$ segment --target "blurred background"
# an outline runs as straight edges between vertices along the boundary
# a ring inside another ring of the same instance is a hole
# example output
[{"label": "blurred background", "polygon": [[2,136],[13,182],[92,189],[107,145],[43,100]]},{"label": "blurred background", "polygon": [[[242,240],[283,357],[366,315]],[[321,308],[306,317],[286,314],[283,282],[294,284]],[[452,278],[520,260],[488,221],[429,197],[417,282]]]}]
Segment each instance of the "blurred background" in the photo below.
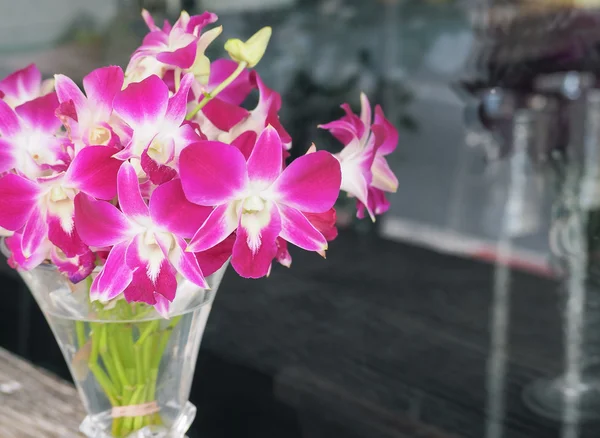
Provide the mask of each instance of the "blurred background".
[{"label": "blurred background", "polygon": [[[581,323],[586,313],[568,306],[571,288],[562,286],[569,274],[552,255],[549,233],[554,221],[560,183],[551,166],[532,158],[524,164],[518,161],[519,139],[515,126],[525,126],[539,148],[555,151],[558,136],[545,136],[555,124],[540,125],[529,100],[510,106],[506,94],[531,97],[514,78],[521,74],[503,66],[526,65],[531,76],[596,68],[583,63],[544,69],[532,63],[556,28],[573,35],[568,25],[582,6],[592,15],[593,7],[557,2],[556,9],[519,9],[524,2],[460,2],[456,0],[76,0],[0,1],[0,78],[34,61],[46,77],[60,72],[80,81],[91,69],[108,64],[124,65],[147,31],[139,13],[143,6],[159,21],[176,19],[180,10],[217,12],[225,33],[211,47],[210,59],[224,55],[220,49],[228,37],[247,38],[265,24],[275,30],[267,53],[256,69],[268,85],[283,95],[282,122],[294,140],[293,156],[303,154],[313,140],[319,147],[334,150],[338,146],[316,125],[339,118],[343,101],[358,111],[361,90],[382,107],[400,133],[400,147],[388,159],[400,182],[389,212],[374,223],[354,219],[354,202],[340,200],[338,215],[340,235],[330,248],[326,262],[313,254],[293,252],[293,270],[277,266],[269,278],[250,282],[227,272],[205,331],[191,399],[199,411],[189,438],[278,437],[527,438],[600,436],[600,371],[587,365],[600,362],[600,347],[593,337],[583,342],[581,330],[595,332],[600,302],[584,303],[593,315]],[[45,320],[20,279],[4,263],[1,270],[0,345],[69,380],[69,373]],[[570,419],[563,415],[564,382],[558,377],[571,365],[568,346],[574,341],[586,355],[584,387],[579,388],[579,415]],[[496,42],[515,31],[514,17],[529,17],[518,28],[525,34],[506,46]],[[504,131],[487,121],[501,117]],[[486,32],[499,23],[500,34]],[[581,38],[596,41],[593,32]]]}]

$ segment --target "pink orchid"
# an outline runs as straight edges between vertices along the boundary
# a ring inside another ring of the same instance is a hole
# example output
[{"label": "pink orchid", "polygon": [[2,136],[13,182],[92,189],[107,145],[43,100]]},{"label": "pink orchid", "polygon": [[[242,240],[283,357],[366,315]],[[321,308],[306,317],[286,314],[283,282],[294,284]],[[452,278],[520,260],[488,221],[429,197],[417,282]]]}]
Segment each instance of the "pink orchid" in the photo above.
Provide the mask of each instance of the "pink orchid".
[{"label": "pink orchid", "polygon": [[113,100],[117,93],[121,91],[123,83],[123,73],[120,67],[110,66],[94,70],[83,79],[83,85],[86,95],[82,93],[78,86],[69,78],[63,75],[55,75],[55,82],[56,92],[61,105],[57,113],[62,120],[68,130],[70,138],[75,147],[75,155],[84,147],[88,145],[116,145],[118,141],[111,125],[115,120],[113,113]]},{"label": "pink orchid", "polygon": [[142,15],[150,30],[144,39],[142,45],[134,52],[127,67],[126,72],[128,83],[140,81],[152,75],[156,75],[163,78],[166,72],[177,68],[183,71],[194,70],[194,65],[201,62],[204,57],[204,52],[208,46],[220,32],[208,32],[201,36],[201,32],[204,27],[217,21],[217,15],[206,12],[200,15],[190,17],[186,12],[182,12],[179,19],[172,27],[166,21],[162,29],[155,25],[154,21],[148,11],[143,10]]},{"label": "pink orchid", "polygon": [[358,210],[358,217],[363,218],[365,209],[374,221],[375,216],[384,213],[389,207],[389,203],[385,197],[384,192],[396,192],[398,184],[398,180],[390,168],[385,157],[396,149],[398,141],[398,132],[385,117],[380,107],[376,106],[375,120],[371,126],[372,118],[370,104],[366,96],[361,93],[361,112],[360,117],[354,114],[347,103],[341,106],[347,114],[339,120],[320,126],[328,130],[345,145],[342,151],[336,155],[340,161],[342,169],[342,190],[357,198]]},{"label": "pink orchid", "polygon": [[177,285],[176,272],[203,289],[208,287],[194,254],[185,251],[187,245],[184,239],[190,238],[208,216],[210,209],[192,204],[185,199],[179,180],[175,179],[161,185],[153,191],[148,206],[142,197],[136,172],[130,163],[124,162],[120,167],[117,178],[118,199],[120,210],[109,202],[97,200],[81,192],[75,199],[75,223],[82,240],[88,245],[94,247],[112,247],[103,269],[93,282],[90,292],[91,300],[110,301],[122,293],[127,301],[144,302],[156,306],[160,312],[165,313],[169,302],[174,299]]},{"label": "pink orchid", "polygon": [[51,93],[27,102],[13,109],[5,101],[0,101],[0,174],[14,168],[30,179],[47,175],[51,168],[65,168],[68,157],[65,152],[64,144],[66,139],[57,137],[61,125],[60,121],[54,115],[59,102],[55,93]]},{"label": "pink orchid", "polygon": [[53,80],[48,80],[42,81],[42,76],[35,64],[32,64],[20,70],[16,71],[0,81],[0,96],[10,107],[14,108],[27,102],[52,92],[53,88]]},{"label": "pink orchid", "polygon": [[115,156],[123,160],[132,158],[137,160],[138,174],[142,168],[154,184],[159,184],[175,177],[181,150],[188,145],[201,139],[192,126],[184,122],[187,108],[187,98],[193,78],[192,74],[187,74],[182,79],[180,88],[176,94],[169,98],[169,90],[165,83],[157,76],[153,75],[138,83],[133,83],[114,97],[114,110],[132,130],[132,137],[123,150]]},{"label": "pink orchid", "polygon": [[[254,110],[248,111],[238,106],[247,95],[248,87],[244,81],[240,80],[227,96],[221,99],[214,99],[206,105],[196,118],[202,132],[211,140],[215,140],[236,146],[248,158],[261,132],[270,125],[276,129],[282,141],[282,146],[288,151],[291,147],[291,138],[280,122],[278,112],[281,107],[281,98],[279,94],[266,86],[256,72],[252,71],[249,75],[249,84],[259,89],[259,101]],[[234,66],[225,64],[221,68],[222,75]]]},{"label": "pink orchid", "polygon": [[241,152],[233,146],[213,141],[203,141],[190,145],[182,151],[180,165],[181,180],[186,197],[195,204],[216,207],[191,240],[188,251],[200,252],[214,247],[236,231],[236,237],[232,252],[232,266],[240,275],[250,278],[258,278],[267,274],[272,261],[277,253],[276,239],[280,237],[306,250],[322,252],[327,248],[326,238],[303,216],[302,211],[317,213],[326,212],[332,207],[339,193],[341,174],[339,163],[332,155],[324,151],[315,152],[297,159],[282,172],[282,159],[283,149],[280,137],[275,129],[269,126],[261,133],[247,161]]},{"label": "pink orchid", "polygon": [[[116,175],[120,162],[112,157],[114,150],[101,146],[91,146],[81,151],[70,165],[66,172],[60,172],[51,176],[38,178],[34,181],[12,173],[0,178],[0,226],[12,231],[18,231],[14,237],[11,249],[17,263],[22,266],[34,267],[48,257],[49,252],[54,244],[61,252],[54,251],[54,259],[74,266],[65,270],[74,276],[72,280],[84,278],[93,268],[93,258],[90,258],[89,249],[81,240],[74,226],[74,199],[78,192],[82,192],[101,199],[112,199],[116,194]],[[83,260],[88,261],[86,265],[75,266]]]}]

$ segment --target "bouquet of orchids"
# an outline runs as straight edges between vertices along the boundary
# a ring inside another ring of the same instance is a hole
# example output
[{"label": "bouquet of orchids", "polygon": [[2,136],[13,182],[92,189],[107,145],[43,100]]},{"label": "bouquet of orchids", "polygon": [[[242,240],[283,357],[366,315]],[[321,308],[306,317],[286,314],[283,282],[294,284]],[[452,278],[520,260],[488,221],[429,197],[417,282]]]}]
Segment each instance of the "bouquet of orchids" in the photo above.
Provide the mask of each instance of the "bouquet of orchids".
[{"label": "bouquet of orchids", "polygon": [[[146,10],[142,14],[150,30],[124,72],[115,65],[94,70],[83,79],[83,91],[69,78],[60,74],[45,82],[33,64],[0,80],[0,226],[5,234],[12,267],[29,270],[44,262],[51,262],[75,284],[91,276],[90,299],[106,302],[119,298],[151,304],[164,314],[175,296],[178,274],[205,289],[205,278],[228,261],[242,277],[257,278],[267,275],[274,260],[288,267],[291,261],[287,243],[324,255],[328,241],[336,237],[334,204],[342,188],[357,199],[359,218],[367,211],[371,219],[389,208],[384,193],[396,191],[397,182],[384,157],[395,149],[399,136],[377,106],[373,121],[368,99],[362,95],[362,111],[358,117],[345,105],[346,116],[323,126],[345,145],[337,156],[311,146],[305,155],[286,165],[291,139],[279,121],[280,95],[266,86],[256,72],[251,70],[263,56],[272,32],[269,27],[261,30],[245,42],[229,39],[224,46],[231,58],[210,62],[203,52],[223,28],[204,29],[218,19],[212,12],[194,16],[183,13],[175,24],[158,27]],[[240,106],[253,89],[259,89],[259,104],[251,111]]]},{"label": "bouquet of orchids", "polygon": [[[124,70],[115,65],[96,69],[83,78],[83,91],[69,78],[59,73],[46,82],[33,64],[0,81],[0,225],[12,267],[26,272],[44,263],[54,265],[72,285],[81,284],[96,316],[118,311],[143,308],[171,318],[169,311],[182,280],[207,289],[207,278],[230,260],[234,270],[243,277],[256,278],[268,275],[274,262],[290,267],[289,243],[324,256],[329,242],[337,236],[334,205],[341,189],[357,199],[358,216],[374,218],[390,207],[384,193],[396,191],[397,181],[384,158],[395,149],[399,137],[378,106],[373,113],[366,97],[362,95],[362,112],[357,116],[344,104],[345,116],[324,126],[344,145],[337,155],[310,146],[306,154],[287,164],[292,140],[279,121],[280,95],[266,86],[253,68],[261,60],[271,36],[271,28],[262,29],[245,42],[234,38],[224,44],[230,59],[208,60],[205,51],[221,32],[221,27],[206,28],[218,19],[213,13],[190,16],[183,12],[175,24],[158,27],[147,11],[141,13],[150,30]],[[101,324],[90,319],[76,321],[77,355],[85,358],[88,367],[113,408],[112,436],[126,436],[142,427],[161,424],[154,407],[160,357],[178,320],[177,315],[165,324],[139,319],[127,324]],[[254,110],[241,106],[254,89],[260,96]]]}]

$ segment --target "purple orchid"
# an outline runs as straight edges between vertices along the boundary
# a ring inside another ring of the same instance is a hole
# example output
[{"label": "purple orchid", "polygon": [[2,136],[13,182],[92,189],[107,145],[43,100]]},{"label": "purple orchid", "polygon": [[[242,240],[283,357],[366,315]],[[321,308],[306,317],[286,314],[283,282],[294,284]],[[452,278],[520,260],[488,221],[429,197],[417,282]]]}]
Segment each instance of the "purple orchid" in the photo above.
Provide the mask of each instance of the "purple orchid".
[{"label": "purple orchid", "polygon": [[53,80],[48,80],[42,81],[42,76],[39,70],[34,64],[30,65],[20,70],[16,71],[0,81],[0,97],[10,106],[14,108],[37,98],[45,95],[53,91]]},{"label": "purple orchid", "polygon": [[357,199],[359,219],[363,217],[365,208],[374,222],[376,216],[388,210],[389,205],[384,192],[396,192],[398,185],[398,180],[390,168],[385,157],[395,150],[398,142],[398,132],[385,117],[381,109],[378,105],[375,110],[376,114],[373,124],[370,104],[366,95],[361,94],[361,112],[360,117],[353,113],[348,104],[341,105],[347,115],[339,120],[319,126],[328,130],[345,146],[337,156],[340,161],[342,169],[342,182],[341,189]]},{"label": "purple orchid", "polygon": [[91,300],[109,301],[123,293],[126,300],[154,304],[164,315],[175,296],[177,282],[176,273],[203,288],[208,288],[195,255],[186,251],[187,245],[185,239],[191,237],[209,215],[211,209],[193,204],[186,200],[181,187],[181,182],[177,179],[164,183],[154,190],[147,205],[142,197],[136,172],[130,163],[124,162],[118,171],[117,186],[119,209],[109,202],[97,200],[82,192],[75,197],[75,223],[82,240],[91,247],[112,247],[103,269],[93,282],[90,292]]},{"label": "purple orchid", "polygon": [[172,27],[166,21],[162,29],[157,26],[149,13],[144,9],[142,15],[151,32],[144,39],[142,44],[134,53],[126,70],[128,83],[140,81],[152,75],[156,75],[163,78],[167,71],[177,69],[181,71],[198,71],[198,65],[203,63],[205,57],[204,52],[208,46],[218,35],[220,31],[213,31],[200,35],[204,27],[217,21],[217,15],[206,12],[200,15],[190,16],[186,12],[182,12],[177,22]]},{"label": "purple orchid", "polygon": [[184,192],[189,200],[196,204],[216,207],[191,240],[188,250],[198,252],[214,247],[236,231],[231,263],[235,270],[244,277],[257,278],[266,275],[277,252],[276,239],[280,236],[285,240],[306,250],[321,252],[328,248],[326,239],[301,212],[323,213],[332,207],[338,196],[341,182],[341,171],[338,161],[329,153],[322,151],[309,154],[299,158],[282,172],[282,159],[283,149],[281,140],[275,129],[269,126],[260,135],[247,161],[238,149],[227,144],[211,141],[198,142],[184,149],[181,154],[180,173]]},{"label": "purple orchid", "polygon": [[[248,94],[248,86],[242,79],[237,83],[237,87],[224,98],[211,101],[194,120],[199,124],[202,132],[211,140],[215,140],[234,145],[243,153],[245,157],[249,157],[256,142],[258,135],[269,125],[274,127],[282,140],[282,147],[288,151],[291,147],[291,138],[282,125],[279,120],[278,112],[281,107],[281,96],[276,92],[268,88],[255,71],[250,73],[247,84],[259,89],[259,101],[256,107],[251,111],[243,109],[239,105]],[[232,64],[222,66],[221,75],[233,68]]]},{"label": "purple orchid", "polygon": [[112,126],[116,121],[113,112],[113,101],[117,93],[121,91],[123,83],[123,73],[120,67],[110,66],[94,70],[83,79],[83,84],[86,95],[82,93],[78,86],[69,78],[63,75],[55,75],[55,86],[60,106],[57,113],[68,130],[69,136],[75,147],[75,154],[84,147],[88,145],[115,145],[119,143]]},{"label": "purple orchid", "polygon": [[[90,298],[104,303],[119,299],[150,304],[166,317],[182,277],[202,288],[208,287],[204,276],[214,273],[230,260],[234,269],[243,277],[258,278],[269,274],[276,263],[290,267],[289,243],[324,256],[329,242],[337,237],[335,203],[341,188],[357,198],[358,216],[382,214],[389,206],[385,193],[397,190],[398,182],[385,159],[396,147],[399,135],[377,106],[373,118],[367,97],[361,96],[362,110],[358,117],[345,104],[346,117],[324,126],[345,145],[337,156],[311,146],[307,154],[286,165],[292,140],[280,122],[281,95],[267,87],[253,67],[262,59],[273,31],[265,26],[246,41],[230,38],[224,46],[231,59],[209,60],[204,51],[222,31],[221,27],[206,28],[218,19],[210,13],[191,16],[183,11],[176,23],[158,26],[146,10],[141,13],[150,31],[131,58],[125,73],[117,65],[98,68],[84,77],[82,90],[67,76],[58,74],[51,81],[43,81],[39,70],[32,64],[0,81],[0,231],[11,253],[9,262],[14,268],[30,270],[42,263],[52,263],[74,283],[91,276]],[[258,90],[259,102],[251,111],[244,106],[251,91]]]},{"label": "purple orchid", "polygon": [[114,102],[114,110],[131,129],[131,138],[123,150],[115,156],[123,160],[131,159],[141,176],[143,170],[154,183],[159,184],[175,177],[181,150],[190,144],[201,139],[192,126],[184,123],[187,107],[187,99],[191,84],[194,79],[192,74],[187,74],[182,79],[180,88],[176,94],[169,98],[169,90],[165,83],[157,76],[153,75],[138,83],[131,84],[125,89],[116,95]]},{"label": "purple orchid", "polygon": [[82,270],[88,273],[84,276],[77,268],[72,274],[79,280],[89,274],[93,268],[93,259],[89,260],[89,248],[82,242],[74,225],[74,199],[78,193],[82,192],[101,199],[112,199],[116,194],[116,174],[121,163],[112,157],[115,150],[101,146],[87,147],[73,160],[66,172],[60,172],[48,177],[40,177],[34,180],[11,173],[0,178],[0,226],[17,234],[11,247],[16,263],[22,266],[38,265],[47,257],[52,244],[60,250],[60,255],[57,251],[52,259],[59,259],[61,255],[65,264],[69,259],[80,256],[89,262]]},{"label": "purple orchid", "polygon": [[67,166],[68,157],[64,150],[64,144],[68,139],[57,136],[62,123],[54,116],[58,105],[56,93],[51,93],[27,102],[13,109],[5,101],[0,101],[0,173],[15,169],[24,176],[31,178],[46,176],[53,169],[63,169]]}]

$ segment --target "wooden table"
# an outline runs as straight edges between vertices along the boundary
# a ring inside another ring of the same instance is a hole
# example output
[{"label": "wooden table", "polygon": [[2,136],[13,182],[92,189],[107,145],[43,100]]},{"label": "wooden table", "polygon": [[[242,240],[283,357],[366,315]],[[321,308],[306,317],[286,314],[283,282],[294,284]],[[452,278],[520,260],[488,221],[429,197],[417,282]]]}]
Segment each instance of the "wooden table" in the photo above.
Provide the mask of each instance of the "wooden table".
[{"label": "wooden table", "polygon": [[70,384],[65,382],[45,371],[35,367],[4,349],[0,348],[0,438],[79,438],[83,436],[78,432],[79,424],[86,415],[75,388]]}]

